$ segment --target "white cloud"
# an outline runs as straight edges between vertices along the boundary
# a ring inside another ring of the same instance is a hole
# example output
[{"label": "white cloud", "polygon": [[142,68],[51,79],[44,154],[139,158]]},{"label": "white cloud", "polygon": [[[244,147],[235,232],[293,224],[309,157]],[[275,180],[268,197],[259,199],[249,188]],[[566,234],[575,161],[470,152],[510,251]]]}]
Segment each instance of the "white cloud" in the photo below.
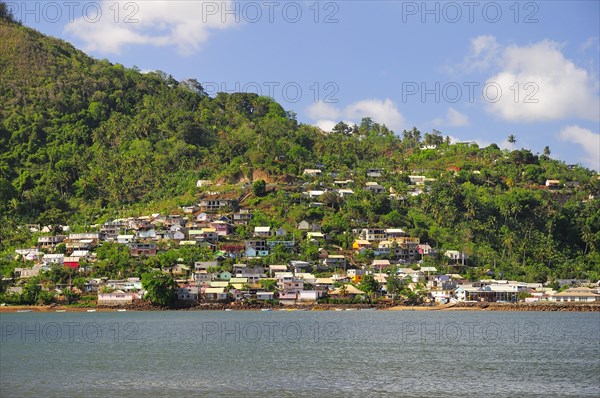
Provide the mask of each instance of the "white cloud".
[{"label": "white cloud", "polygon": [[344,114],[351,119],[357,120],[363,117],[371,117],[374,121],[385,125],[394,130],[397,130],[403,127],[405,122],[403,115],[399,112],[394,103],[391,99],[380,100],[374,99],[367,99],[351,104],[344,109]]},{"label": "white cloud", "polygon": [[569,118],[579,118],[589,120],[600,120],[600,98],[598,94],[598,82],[586,69],[580,68],[564,56],[559,45],[551,41],[545,40],[538,43],[522,47],[514,45],[504,48],[498,61],[499,72],[487,79],[486,83],[488,88],[483,97],[488,112],[509,121],[520,122],[545,121]]},{"label": "white cloud", "polygon": [[564,128],[557,136],[562,140],[580,145],[583,152],[581,162],[587,167],[600,171],[600,134],[592,132],[591,130],[580,127],[576,125],[572,125]]},{"label": "white cloud", "polygon": [[579,49],[582,51],[585,51],[591,48],[595,50],[596,51],[600,50],[599,36],[591,36],[593,37],[589,37],[586,41],[581,44]]},{"label": "white cloud", "polygon": [[316,103],[310,106],[307,110],[307,116],[316,121],[315,124],[323,130],[328,131],[342,119],[348,124],[359,124],[362,117],[371,117],[375,123],[385,124],[389,128],[397,132],[405,128],[405,119],[392,100],[386,98],[385,100],[369,99],[358,101],[343,108],[339,108],[330,104],[320,103]]},{"label": "white cloud", "polygon": [[471,39],[471,52],[465,59],[461,69],[474,70],[485,70],[494,65],[497,61],[500,53],[501,47],[494,36],[490,35],[482,35]]},{"label": "white cloud", "polygon": [[315,120],[320,119],[327,119],[334,120],[340,117],[342,112],[332,104],[321,102],[317,102],[309,106],[307,110],[307,114],[310,118]]},{"label": "white cloud", "polygon": [[451,107],[448,110],[445,118],[438,118],[434,119],[433,123],[435,126],[456,127],[465,126],[469,125],[469,119],[467,115],[462,113]]},{"label": "white cloud", "polygon": [[339,122],[337,122],[333,120],[318,120],[313,124],[318,127],[322,130],[326,132],[329,132],[333,130],[333,127]]},{"label": "white cloud", "polygon": [[173,1],[160,0],[137,2],[109,0],[94,3],[100,6],[100,12],[96,12],[93,7],[89,8],[85,18],[81,17],[68,24],[64,32],[83,41],[85,50],[118,54],[126,47],[132,45],[174,46],[180,54],[188,55],[196,51],[208,38],[211,31],[228,28],[236,23],[235,16],[225,15],[221,12],[226,6],[230,6],[231,0],[226,0],[219,2],[177,0]]}]

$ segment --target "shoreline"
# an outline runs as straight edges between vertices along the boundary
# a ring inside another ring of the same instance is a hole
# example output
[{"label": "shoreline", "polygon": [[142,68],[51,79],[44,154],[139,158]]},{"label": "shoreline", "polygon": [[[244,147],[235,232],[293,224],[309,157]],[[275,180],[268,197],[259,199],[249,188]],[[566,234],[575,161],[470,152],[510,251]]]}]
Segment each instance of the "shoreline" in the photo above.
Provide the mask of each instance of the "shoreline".
[{"label": "shoreline", "polygon": [[404,305],[395,305],[347,304],[315,304],[270,306],[252,305],[246,305],[238,303],[225,304],[217,303],[206,303],[187,306],[167,307],[155,306],[149,303],[145,302],[122,306],[105,306],[83,307],[64,305],[36,305],[32,306],[22,305],[10,306],[12,305],[0,306],[0,313],[33,312],[106,312],[133,311],[137,312],[144,311],[222,311],[226,310],[239,311],[260,311],[264,309],[276,311],[325,311],[358,310],[401,311],[510,311],[514,312],[533,311],[541,311],[600,312],[600,302],[584,303],[569,302],[565,303],[468,303],[443,304],[433,306],[425,305],[408,306]]}]

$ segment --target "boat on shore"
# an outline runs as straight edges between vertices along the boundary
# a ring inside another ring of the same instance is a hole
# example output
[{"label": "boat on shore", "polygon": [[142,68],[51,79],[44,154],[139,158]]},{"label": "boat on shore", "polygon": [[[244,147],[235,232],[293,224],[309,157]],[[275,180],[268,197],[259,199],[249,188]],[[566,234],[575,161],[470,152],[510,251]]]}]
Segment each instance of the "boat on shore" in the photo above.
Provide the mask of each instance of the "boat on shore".
[{"label": "boat on shore", "polygon": [[32,310],[18,310],[15,312],[19,313],[23,313],[32,312]]},{"label": "boat on shore", "polygon": [[96,309],[88,309],[87,312],[96,312]]},{"label": "boat on shore", "polygon": [[62,309],[64,310],[57,310],[54,312],[61,313],[66,312],[66,310]]},{"label": "boat on shore", "polygon": [[124,309],[117,309],[117,312],[125,312],[128,310]]},{"label": "boat on shore", "polygon": [[264,308],[260,310],[264,312],[271,311],[273,310],[269,308],[268,308]]},{"label": "boat on shore", "polygon": [[226,308],[224,311],[229,312],[234,310],[230,308]]}]

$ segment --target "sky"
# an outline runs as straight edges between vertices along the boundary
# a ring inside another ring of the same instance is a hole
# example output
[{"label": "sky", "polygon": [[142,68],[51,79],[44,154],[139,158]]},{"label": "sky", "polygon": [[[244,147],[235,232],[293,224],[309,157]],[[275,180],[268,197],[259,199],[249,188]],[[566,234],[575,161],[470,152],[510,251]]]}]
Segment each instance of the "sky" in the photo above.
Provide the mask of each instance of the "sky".
[{"label": "sky", "polygon": [[[161,70],[180,80],[196,78],[208,93],[244,91],[271,96],[287,110],[296,112],[298,121],[319,126],[327,132],[338,122],[358,123],[367,116],[399,133],[415,126],[424,134],[435,129],[457,141],[476,141],[481,147],[494,143],[503,148],[526,148],[540,154],[549,145],[551,157],[600,171],[600,1],[351,1],[227,1],[158,1],[74,0],[70,1],[6,1],[18,20],[42,32],[68,41],[92,56],[146,71]],[[508,144],[507,136],[516,135],[516,145]]]}]

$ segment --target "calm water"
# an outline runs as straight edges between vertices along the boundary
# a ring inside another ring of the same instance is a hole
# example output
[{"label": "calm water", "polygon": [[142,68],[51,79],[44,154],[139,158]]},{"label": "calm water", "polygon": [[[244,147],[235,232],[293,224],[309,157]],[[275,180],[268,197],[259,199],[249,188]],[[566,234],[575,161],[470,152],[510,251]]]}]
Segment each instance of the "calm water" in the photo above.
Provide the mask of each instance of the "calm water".
[{"label": "calm water", "polygon": [[290,397],[402,396],[421,397],[459,396],[468,397],[492,396],[497,397],[535,396],[542,397],[600,397],[600,313],[504,312],[453,311],[449,312],[338,311],[320,312],[205,312],[22,313],[0,313],[0,397],[38,397],[110,396],[117,397],[201,396],[244,397],[255,396]]}]

